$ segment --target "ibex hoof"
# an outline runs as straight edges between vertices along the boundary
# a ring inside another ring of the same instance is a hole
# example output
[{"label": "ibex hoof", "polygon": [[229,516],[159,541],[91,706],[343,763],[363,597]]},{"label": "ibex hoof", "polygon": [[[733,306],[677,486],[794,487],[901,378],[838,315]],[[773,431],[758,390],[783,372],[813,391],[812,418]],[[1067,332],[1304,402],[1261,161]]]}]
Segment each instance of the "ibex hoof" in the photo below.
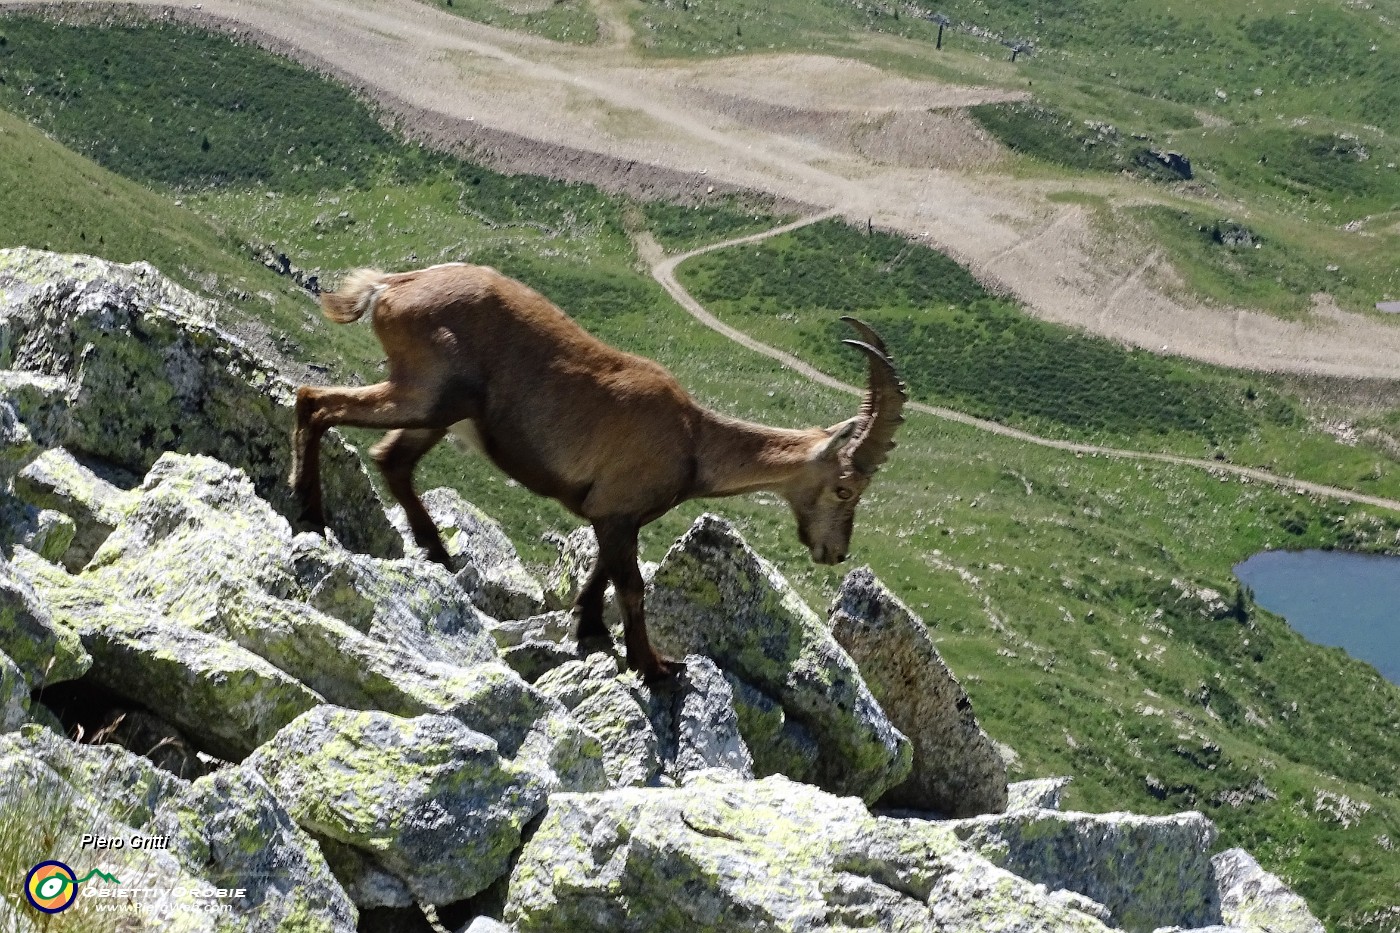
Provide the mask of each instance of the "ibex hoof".
[{"label": "ibex hoof", "polygon": [[584,656],[599,653],[614,654],[616,650],[615,645],[610,635],[605,630],[602,634],[580,635],[578,639],[579,654]]},{"label": "ibex hoof", "polygon": [[651,665],[642,665],[641,672],[643,683],[650,687],[657,688],[668,688],[678,685],[680,679],[678,675],[683,668],[677,663],[656,658]]}]

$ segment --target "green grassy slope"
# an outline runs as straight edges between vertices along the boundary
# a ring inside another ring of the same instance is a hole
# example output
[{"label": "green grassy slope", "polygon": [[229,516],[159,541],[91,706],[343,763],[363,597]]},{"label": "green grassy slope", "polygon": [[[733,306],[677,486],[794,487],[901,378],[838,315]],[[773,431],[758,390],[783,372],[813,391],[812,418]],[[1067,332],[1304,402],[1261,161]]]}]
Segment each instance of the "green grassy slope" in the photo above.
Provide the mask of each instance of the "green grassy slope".
[{"label": "green grassy slope", "polygon": [[[1162,812],[1198,807],[1220,823],[1225,845],[1245,845],[1299,889],[1335,930],[1367,930],[1369,914],[1397,901],[1400,866],[1375,840],[1400,837],[1393,763],[1400,758],[1400,690],[1339,651],[1309,645],[1273,616],[1234,604],[1233,563],[1264,546],[1394,547],[1397,517],[1212,477],[1200,471],[1061,454],[915,415],[861,507],[854,551],[926,619],[990,733],[1018,751],[1015,777],[1074,774],[1070,806]],[[397,267],[462,256],[489,261],[543,290],[604,339],[662,361],[706,403],[731,414],[785,425],[831,423],[854,411],[855,400],[814,387],[763,357],[741,351],[689,318],[638,268],[628,228],[654,224],[672,244],[749,228],[759,220],[745,208],[677,210],[630,204],[588,188],[495,173],[405,147],[389,136],[326,144],[316,180],[234,176],[190,152],[191,171],[150,180],[164,195],[124,182],[5,116],[1,165],[25,210],[0,212],[0,239],[132,258],[138,249],[198,285],[198,268],[217,269],[220,283],[246,276],[250,293],[285,286],[245,258],[244,242],[276,242],[300,266],[328,274],[365,262]],[[882,297],[877,318],[897,340],[917,391],[998,412],[1068,436],[1115,434],[1131,441],[1200,446],[1274,432],[1303,446],[1323,442],[1297,423],[1304,404],[1281,388],[1255,386],[1256,408],[1233,411],[1250,385],[1237,375],[1166,364],[1106,345],[1082,345],[1109,379],[1159,380],[1180,398],[1150,398],[1126,413],[1112,405],[1113,390],[1076,401],[1087,421],[1033,407],[1033,395],[978,394],[976,382],[999,383],[997,374],[940,384],[946,361],[919,355],[916,325],[958,335],[971,369],[1083,340],[1036,327],[928,253],[898,255],[904,246],[829,226],[778,241],[768,276],[749,275],[727,314],[778,306],[763,284],[773,275],[810,283],[811,307],[786,308],[798,350],[846,375],[855,354],[837,349],[829,323],[836,297],[857,290]],[[723,512],[821,609],[840,581],[839,571],[812,565],[796,540],[786,506],[766,495],[685,505],[643,532],[644,551],[654,560],[702,509]],[[529,559],[546,559],[539,533],[574,525],[558,507],[528,495],[485,464],[443,446],[421,469],[420,486],[450,483],[503,522]],[[336,379],[376,379],[378,356],[365,327],[336,327],[316,318],[305,300],[291,295],[245,305],[248,313],[305,314],[283,332],[288,352],[334,367]],[[301,116],[270,129],[282,150],[372,117],[348,94],[289,67],[269,92]],[[61,98],[64,139],[101,160],[123,137],[99,145],[102,84],[75,67],[44,96]],[[128,33],[65,29],[0,18],[0,33],[42,61],[45,41],[77,60],[100,61],[133,40]],[[231,68],[268,69],[262,52],[168,28],[151,30],[158,45],[196,69],[206,51]],[[125,100],[149,125],[160,124],[179,98],[175,87],[155,84]],[[201,96],[182,105],[215,140],[240,113]],[[57,108],[8,96],[14,70],[0,54],[0,103],[48,121]],[[1334,816],[1341,796],[1369,807],[1344,823]],[[83,214],[64,189],[88,193],[92,221],[74,225]],[[1184,403],[1212,434],[1172,413]],[[1053,378],[1027,365],[1024,380]]]},{"label": "green grassy slope", "polygon": [[1346,446],[1310,423],[1306,407],[1262,378],[1153,355],[1025,316],[1011,301],[991,295],[953,261],[926,247],[887,235],[870,235],[830,220],[755,244],[707,253],[680,266],[680,279],[702,303],[737,327],[811,361],[849,382],[860,382],[862,362],[842,350],[839,340],[848,335],[839,317],[854,314],[881,330],[916,398],[1058,437],[1230,460],[1389,496],[1400,495],[1400,471],[1378,446]]}]

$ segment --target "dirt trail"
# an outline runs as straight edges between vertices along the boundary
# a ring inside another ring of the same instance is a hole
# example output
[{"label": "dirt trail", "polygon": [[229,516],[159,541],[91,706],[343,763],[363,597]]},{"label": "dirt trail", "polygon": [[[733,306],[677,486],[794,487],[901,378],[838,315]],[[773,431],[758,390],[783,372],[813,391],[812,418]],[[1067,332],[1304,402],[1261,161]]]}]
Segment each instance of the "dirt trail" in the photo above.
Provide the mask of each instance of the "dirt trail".
[{"label": "dirt trail", "polygon": [[[1122,342],[1232,367],[1337,376],[1400,379],[1400,323],[1321,305],[1305,322],[1285,321],[1253,311],[1187,305],[1153,287],[1158,276],[1134,274],[1150,260],[1148,247],[1098,234],[1083,209],[1048,203],[1037,184],[963,169],[985,146],[954,108],[1008,97],[1005,91],[951,86],[892,75],[865,64],[815,54],[750,55],[679,62],[645,60],[627,45],[626,2],[597,0],[605,37],[594,47],[569,46],[477,24],[416,0],[138,0],[129,4],[55,3],[60,9],[132,9],[232,30],[343,80],[396,114],[406,131],[439,145],[466,149],[504,169],[586,181],[629,193],[691,197],[738,189],[766,193],[782,206],[830,212],[929,242],[963,261],[983,280],[1014,293],[1038,317],[1081,327]],[[0,8],[35,5],[0,0]],[[945,116],[922,124],[932,110]]]},{"label": "dirt trail", "polygon": [[[911,400],[905,408],[1026,443],[1082,455],[1162,463],[1201,469],[1217,476],[1233,476],[1303,493],[1400,512],[1400,501],[1278,475],[1264,470],[1215,461],[1168,454],[1120,449],[1046,438],[950,409]],[[757,340],[723,322],[706,309],[680,284],[675,274],[677,267],[686,260],[713,251],[758,241],[831,218],[836,212],[826,211],[762,232],[711,244],[680,254],[667,256],[648,233],[636,235],[639,254],[650,266],[653,277],[684,309],[700,322],[740,345],[766,356],[812,381],[838,391],[862,397],[864,389],[843,382],[817,369],[799,358]]]}]

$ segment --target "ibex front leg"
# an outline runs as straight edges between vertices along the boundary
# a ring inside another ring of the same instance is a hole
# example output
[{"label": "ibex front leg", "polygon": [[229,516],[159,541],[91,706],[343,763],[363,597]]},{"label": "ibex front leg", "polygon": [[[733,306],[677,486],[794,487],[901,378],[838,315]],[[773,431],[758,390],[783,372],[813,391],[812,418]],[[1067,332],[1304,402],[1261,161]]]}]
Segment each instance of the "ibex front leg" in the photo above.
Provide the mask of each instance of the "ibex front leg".
[{"label": "ibex front leg", "polygon": [[628,667],[640,672],[645,683],[655,683],[672,677],[672,665],[655,652],[650,644],[645,625],[644,608],[644,582],[637,563],[639,525],[629,520],[604,520],[593,523],[599,546],[599,564],[612,580],[623,619]]}]

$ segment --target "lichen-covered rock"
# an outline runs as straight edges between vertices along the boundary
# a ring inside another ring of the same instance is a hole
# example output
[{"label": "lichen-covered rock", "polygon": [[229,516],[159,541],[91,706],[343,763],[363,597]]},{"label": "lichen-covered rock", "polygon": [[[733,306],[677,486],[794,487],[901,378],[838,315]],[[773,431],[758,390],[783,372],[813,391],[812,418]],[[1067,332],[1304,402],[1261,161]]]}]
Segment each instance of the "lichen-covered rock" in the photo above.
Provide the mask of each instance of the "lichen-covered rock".
[{"label": "lichen-covered rock", "polygon": [[[889,720],[865,684],[856,665],[832,637],[826,627],[771,565],[751,549],[729,524],[712,514],[702,515],[666,555],[656,573],[647,598],[648,624],[653,644],[668,656],[703,655],[780,703],[786,718],[804,725],[821,750],[808,771],[787,771],[788,777],[811,782],[838,794],[855,794],[874,801],[909,775],[912,751],[909,741]],[[751,748],[758,748],[755,736],[744,735]]]},{"label": "lichen-covered rock", "polygon": [[730,685],[741,734],[753,757],[755,775],[777,774],[800,775],[813,773],[822,750],[811,733],[800,721],[788,719],[785,710],[778,701],[737,677],[730,671],[723,671],[726,681]]},{"label": "lichen-covered rock", "polygon": [[1218,854],[1211,860],[1219,899],[1220,918],[1225,923],[1251,933],[1323,933],[1325,927],[1311,912],[1303,899],[1293,892],[1275,875],[1264,870],[1252,856],[1242,849],[1236,848]]},{"label": "lichen-covered rock", "polygon": [[1064,792],[1073,779],[1069,777],[1052,777],[1015,782],[1008,785],[1006,812],[1030,809],[1044,809],[1059,810]]},{"label": "lichen-covered rock", "polygon": [[[541,824],[523,850],[511,876],[505,919],[524,933],[645,933],[662,929],[712,933],[884,930],[970,933],[988,930],[1103,933],[1103,924],[1073,908],[1053,903],[1044,889],[1016,878],[960,846],[953,834],[931,823],[873,819],[858,798],[840,798],[777,776],[748,782],[704,772],[675,789],[622,789],[600,794],[555,794]],[[965,905],[944,905],[949,892],[976,891]]]},{"label": "lichen-covered rock", "polygon": [[978,726],[969,697],[943,661],[924,623],[878,580],[868,566],[848,573],[831,605],[830,624],[835,639],[855,661],[871,692],[896,728],[913,742],[913,765],[909,776],[878,799],[883,806],[933,811],[959,817],[1002,812],[1007,804],[1006,768],[987,734]]},{"label": "lichen-covered rock", "polygon": [[46,560],[58,563],[69,548],[76,532],[76,523],[65,514],[51,509],[37,509],[30,507],[20,521],[15,522],[12,529],[15,544],[38,555]]},{"label": "lichen-covered rock", "polygon": [[[174,284],[145,262],[125,265],[86,256],[64,255],[28,249],[0,249],[0,366],[72,380],[66,398],[72,423],[63,433],[65,445],[142,474],[168,449],[206,454],[244,469],[262,494],[285,516],[301,512],[286,482],[291,464],[294,386],[238,339],[215,326],[220,307]],[[356,453],[332,436],[324,446],[322,468],[328,517],[336,535],[354,549],[383,556],[397,556],[403,547]]]},{"label": "lichen-covered rock", "polygon": [[18,665],[31,689],[78,678],[88,670],[93,662],[77,634],[65,626],[54,621],[48,610],[27,579],[20,575],[9,561],[0,559],[0,650]]},{"label": "lichen-covered rock", "polygon": [[3,316],[3,299],[0,299],[0,485],[4,484],[43,451],[63,444],[71,434],[72,426],[69,409],[70,386],[65,379],[56,376],[11,369],[4,353],[5,323]]},{"label": "lichen-covered rock", "polygon": [[515,929],[489,917],[477,917],[471,922],[458,933],[515,933]]},{"label": "lichen-covered rock", "polygon": [[[87,833],[128,840],[147,824],[136,825],[119,804],[109,804],[103,797],[109,785],[87,783],[60,773],[38,756],[15,746],[15,735],[0,736],[0,825],[23,826],[29,839],[51,841],[42,847],[36,844],[27,864],[54,859],[76,868],[93,861],[93,853],[80,847],[81,834]],[[214,914],[201,910],[193,892],[201,880],[168,851],[136,850],[129,847],[102,853],[99,868],[121,881],[144,884],[148,891],[141,899],[140,916],[146,928],[179,933],[217,933]],[[119,887],[101,879],[90,880],[85,893],[90,895]],[[74,910],[90,910],[82,900]]]},{"label": "lichen-covered rock", "polygon": [[[519,619],[538,614],[546,607],[542,586],[526,570],[513,544],[497,523],[451,489],[437,488],[424,493],[420,498],[438,529],[459,585],[482,611],[497,619]],[[402,507],[395,506],[388,514],[409,547],[415,546]]]},{"label": "lichen-covered rock", "polygon": [[607,654],[599,653],[561,666],[540,677],[536,687],[558,700],[601,741],[611,787],[643,786],[660,782],[674,783],[695,772],[716,768],[728,769],[744,779],[753,777],[752,758],[741,737],[731,689],[711,660],[696,656],[686,657],[674,683],[656,690],[642,684],[631,673],[620,673],[617,659]]},{"label": "lichen-covered rock", "polygon": [[22,470],[15,480],[16,496],[35,506],[60,512],[70,517],[74,523],[74,534],[71,542],[58,560],[69,570],[76,571],[88,562],[135,502],[135,496],[100,477],[61,447],[45,452]]},{"label": "lichen-covered rock", "polygon": [[494,621],[475,606],[445,569],[429,562],[405,559],[385,560],[352,553],[330,543],[317,534],[300,534],[292,542],[292,567],[307,604],[381,642],[396,645],[427,660],[466,666],[498,660],[490,628]]},{"label": "lichen-covered rock", "polygon": [[555,545],[559,552],[554,564],[545,578],[544,593],[546,604],[550,609],[567,609],[572,607],[583,584],[595,565],[598,552],[596,536],[591,526],[580,526],[564,536],[552,533],[545,539]]},{"label": "lichen-covered rock", "polygon": [[16,553],[15,568],[32,582],[56,620],[75,631],[95,663],[90,675],[94,682],[139,703],[187,731],[202,749],[221,758],[239,760],[271,737],[284,725],[321,702],[320,696],[260,657],[229,641],[171,622],[145,605],[127,600],[89,577],[72,575],[23,551]]},{"label": "lichen-covered rock", "polygon": [[[434,712],[453,716],[499,741],[503,754],[525,757],[556,777],[562,787],[579,790],[605,786],[599,747],[557,704],[548,700],[497,661],[481,615],[461,597],[444,570],[420,561],[382,561],[354,558],[337,548],[308,543],[309,536],[294,537],[288,524],[260,499],[243,473],[207,458],[171,454],[161,458],[139,488],[139,498],[81,576],[86,582],[154,611],[169,622],[233,644],[261,658],[329,703],[411,716]],[[337,616],[323,612],[304,600],[318,602]]]},{"label": "lichen-covered rock", "polygon": [[331,870],[355,906],[363,910],[377,908],[411,908],[416,904],[414,895],[404,882],[385,868],[370,854],[358,848],[321,835],[317,840]]},{"label": "lichen-covered rock", "polygon": [[[128,840],[134,835],[167,839],[168,849],[104,852],[103,867],[132,886],[150,878],[151,896],[141,900],[142,918],[162,930],[267,933],[292,930],[320,933],[352,933],[357,922],[354,908],[330,872],[314,841],[298,828],[258,774],[244,767],[228,768],[190,783],[154,768],[149,762],[114,745],[78,745],[31,725],[20,734],[0,738],[0,806],[55,807],[39,818],[65,820],[62,830],[48,833],[59,851],[40,853],[45,857],[59,857],[80,838],[71,828]],[[192,890],[212,888],[244,889],[244,896],[220,901],[228,913],[201,911]],[[6,770],[23,782],[17,795],[7,797]],[[92,852],[72,852],[75,862],[92,862]]]},{"label": "lichen-covered rock", "polygon": [[30,700],[29,695],[30,691],[28,682],[24,674],[8,656],[0,651],[0,733],[13,731],[29,721]]},{"label": "lichen-covered rock", "polygon": [[556,610],[522,619],[488,622],[488,629],[500,650],[502,660],[525,680],[532,683],[548,672],[582,656],[578,643],[574,638],[575,620],[571,612]]},{"label": "lichen-covered rock", "polygon": [[602,745],[604,764],[611,787],[644,786],[654,781],[662,771],[659,741],[641,702],[631,689],[618,678],[619,669],[616,659],[607,654],[596,653],[581,661],[570,662],[542,676],[536,684],[538,689],[560,701],[584,727],[597,736]]},{"label": "lichen-covered rock", "polygon": [[360,712],[323,705],[296,720],[246,762],[264,775],[304,829],[362,850],[403,882],[419,900],[429,903],[451,903],[477,894],[505,872],[526,823],[545,808],[547,784],[528,770],[500,757],[494,741],[445,716],[424,716],[406,719],[379,712]]},{"label": "lichen-covered rock", "polygon": [[1082,894],[1110,910],[1116,926],[1129,931],[1151,931],[1166,925],[1201,926],[1218,920],[1209,853],[1218,833],[1214,824],[1198,812],[1152,817],[1126,813],[1095,814],[1044,810],[1023,810],[1012,813],[952,821],[947,824],[962,840],[996,864],[1030,881]]}]

